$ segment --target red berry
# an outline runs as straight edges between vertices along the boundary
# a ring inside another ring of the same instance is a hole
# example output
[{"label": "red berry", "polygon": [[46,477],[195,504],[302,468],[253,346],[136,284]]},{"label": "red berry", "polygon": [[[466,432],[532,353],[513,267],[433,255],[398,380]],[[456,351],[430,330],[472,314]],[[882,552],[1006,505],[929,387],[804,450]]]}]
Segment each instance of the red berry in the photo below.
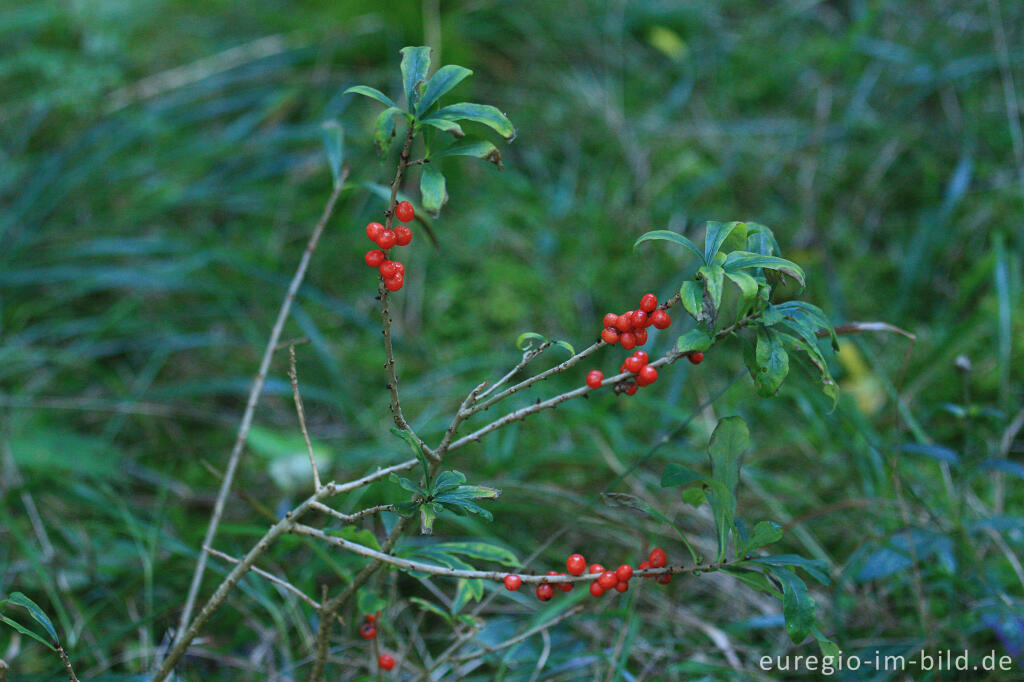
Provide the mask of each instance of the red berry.
[{"label": "red berry", "polygon": [[641,310],[636,310],[631,313],[631,321],[634,329],[641,329],[647,326],[648,314]]},{"label": "red berry", "polygon": [[599,388],[604,378],[602,372],[598,370],[591,370],[586,377],[586,385],[591,388]]},{"label": "red berry", "polygon": [[411,221],[414,219],[415,215],[413,207],[409,201],[400,201],[395,208],[395,215],[401,222],[406,223]]},{"label": "red berry", "polygon": [[646,329],[640,329],[633,332],[637,345],[643,345],[647,343],[648,337],[648,333]]},{"label": "red berry", "polygon": [[618,567],[615,572],[618,581],[623,582],[628,582],[633,575],[633,567],[627,564],[623,564]]},{"label": "red berry", "polygon": [[614,327],[618,316],[614,313],[606,313],[603,319],[603,326],[608,327]]},{"label": "red berry", "polygon": [[[644,561],[637,565],[637,570],[646,570],[651,568],[650,561]],[[652,576],[642,576],[646,579]]]},{"label": "red berry", "polygon": [[377,615],[369,614],[365,616],[366,620],[371,623],[375,623],[377,619]]},{"label": "red berry", "polygon": [[598,584],[606,590],[614,588],[618,581],[618,579],[615,573],[610,571],[604,571],[597,580]]},{"label": "red berry", "polygon": [[617,316],[614,326],[619,332],[627,332],[631,330],[633,326],[630,316],[626,313],[621,315]]},{"label": "red berry", "polygon": [[703,361],[704,357],[703,352],[694,352],[689,354],[688,355],[688,359],[691,363],[695,365],[699,364]]},{"label": "red berry", "polygon": [[596,597],[600,597],[604,594],[606,590],[597,582],[599,581],[595,581],[590,584],[589,590],[592,596]]},{"label": "red berry", "polygon": [[631,350],[635,347],[636,343],[636,337],[633,332],[626,332],[620,335],[620,342],[622,346],[625,350]]},{"label": "red berry", "polygon": [[576,576],[582,575],[586,570],[586,562],[584,557],[581,554],[575,553],[568,557],[566,564],[569,574]]},{"label": "red berry", "polygon": [[645,365],[649,360],[649,355],[645,351],[641,350],[637,350],[633,352],[633,356],[639,358]]},{"label": "red berry", "polygon": [[395,274],[394,277],[385,280],[385,286],[389,291],[396,292],[401,289],[404,283],[404,276],[400,274]]},{"label": "red berry", "polygon": [[601,338],[605,343],[610,344],[616,344],[619,340],[619,335],[617,331],[612,327],[606,327],[601,333]]},{"label": "red berry", "polygon": [[629,583],[626,581],[619,581],[615,586],[615,588],[618,592],[623,593],[627,591]]},{"label": "red berry", "polygon": [[378,664],[380,668],[390,671],[394,668],[396,663],[394,657],[389,654],[383,654],[378,657]]},{"label": "red berry", "polygon": [[399,225],[394,228],[394,230],[396,241],[396,245],[401,246],[408,245],[412,239],[412,232],[410,228],[404,225]]},{"label": "red berry", "polygon": [[650,553],[649,558],[650,564],[652,568],[659,568],[664,567],[667,563],[667,556],[664,550],[660,548],[654,548]]},{"label": "red berry", "polygon": [[386,260],[386,256],[382,250],[378,249],[373,249],[365,253],[364,260],[367,265],[371,267],[377,268]]},{"label": "red berry", "polygon": [[385,231],[385,227],[381,224],[376,222],[370,222],[366,227],[366,233],[370,240],[376,242],[381,234]]},{"label": "red berry", "polygon": [[404,276],[405,270],[404,264],[398,261],[394,261],[396,274]]},{"label": "red berry", "polygon": [[520,587],[522,583],[522,580],[520,576],[512,574],[508,574],[510,575],[506,575],[503,581],[505,588],[510,591],[517,591]]},{"label": "red berry", "polygon": [[385,229],[381,231],[375,241],[381,249],[387,251],[395,245],[396,241],[396,237],[393,231]]},{"label": "red berry", "polygon": [[375,626],[372,622],[368,622],[363,624],[360,628],[360,634],[363,639],[369,640],[374,639],[377,635],[377,631]]},{"label": "red berry", "polygon": [[658,329],[665,329],[671,325],[671,317],[663,310],[656,310],[650,317],[652,324]]},{"label": "red berry", "polygon": [[554,587],[550,584],[544,583],[537,586],[536,592],[538,599],[542,601],[548,601],[554,596]]},{"label": "red berry", "polygon": [[651,313],[656,309],[658,304],[656,296],[652,293],[648,293],[643,295],[640,302],[640,309],[645,312]]},{"label": "red berry", "polygon": [[646,364],[644,360],[634,355],[626,359],[624,363],[625,368],[630,372],[635,373],[639,372]]},{"label": "red berry", "polygon": [[659,584],[666,585],[671,582],[673,577],[671,573],[665,573],[665,574],[658,575],[656,579]]},{"label": "red berry", "polygon": [[606,569],[600,564],[596,563],[590,565],[587,570],[587,574],[603,573]]},{"label": "red berry", "polygon": [[638,373],[636,379],[639,386],[646,386],[655,382],[658,377],[658,373],[656,369],[649,365],[645,365]]},{"label": "red berry", "polygon": [[[557,586],[561,591],[566,592],[570,592],[574,587],[574,583],[570,582],[564,582],[562,583],[558,583]],[[557,574],[560,575],[567,575],[562,573]]]},{"label": "red berry", "polygon": [[395,276],[398,272],[395,261],[385,260],[378,268],[381,275],[384,279],[389,279]]},{"label": "red berry", "polygon": [[626,386],[625,391],[626,395],[631,396],[635,394],[638,389],[638,385],[634,382],[629,382]]}]

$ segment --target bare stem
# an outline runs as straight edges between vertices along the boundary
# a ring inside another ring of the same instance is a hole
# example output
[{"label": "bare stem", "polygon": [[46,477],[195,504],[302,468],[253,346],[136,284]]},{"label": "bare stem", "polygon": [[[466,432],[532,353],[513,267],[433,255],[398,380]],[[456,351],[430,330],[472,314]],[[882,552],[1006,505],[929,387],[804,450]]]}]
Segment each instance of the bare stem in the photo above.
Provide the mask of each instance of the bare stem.
[{"label": "bare stem", "polygon": [[352,514],[346,514],[338,511],[322,503],[316,502],[311,506],[316,510],[340,520],[346,523],[352,523],[360,519],[385,511],[393,511],[393,505],[389,504],[378,505],[373,507],[361,510]]},{"label": "bare stem", "polygon": [[[287,590],[311,606],[315,609],[319,609],[321,605],[311,598],[291,583],[253,565],[250,570],[260,576],[278,585]],[[209,547],[204,547],[204,550],[214,556],[234,564],[239,564],[241,560]]]},{"label": "bare stem", "polygon": [[[73,669],[72,665],[68,656],[61,644],[57,643],[56,649],[64,666],[65,670],[69,677],[70,682],[80,682]],[[6,672],[3,673],[6,677]]]},{"label": "bare stem", "polygon": [[289,348],[289,359],[290,363],[289,376],[293,391],[293,398],[301,430],[303,436],[311,466],[314,485],[314,490],[319,490],[321,486],[318,470],[306,424],[302,399],[299,391],[296,364],[295,348],[292,344]]}]

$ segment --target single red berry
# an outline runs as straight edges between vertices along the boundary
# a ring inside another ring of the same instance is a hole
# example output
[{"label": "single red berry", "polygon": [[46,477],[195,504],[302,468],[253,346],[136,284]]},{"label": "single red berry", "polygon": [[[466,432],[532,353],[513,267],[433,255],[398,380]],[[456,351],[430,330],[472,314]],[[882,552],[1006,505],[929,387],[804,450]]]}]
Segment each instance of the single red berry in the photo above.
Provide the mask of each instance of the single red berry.
[{"label": "single red berry", "polygon": [[396,241],[396,237],[393,231],[384,229],[380,233],[375,241],[381,249],[387,251],[395,245]]},{"label": "single red berry", "polygon": [[692,364],[696,365],[700,364],[703,360],[704,356],[703,352],[694,352],[689,354],[688,355],[688,359]]},{"label": "single red berry", "polygon": [[644,360],[634,355],[626,359],[624,363],[625,368],[630,372],[635,373],[639,372],[646,364]]},{"label": "single red berry", "polygon": [[394,230],[396,241],[396,245],[401,246],[405,246],[412,242],[412,232],[410,228],[404,225],[399,225],[394,228]]},{"label": "single red berry", "polygon": [[587,570],[587,574],[595,574],[595,573],[599,574],[604,572],[605,568],[600,564],[596,563],[590,565]]},{"label": "single red berry", "polygon": [[375,623],[377,619],[377,616],[373,614],[367,614],[365,617],[368,622],[371,623]]},{"label": "single red berry", "polygon": [[586,562],[584,556],[578,553],[574,553],[567,558],[566,564],[569,574],[576,576],[582,575],[586,570]]},{"label": "single red berry", "polygon": [[643,345],[647,343],[648,337],[648,333],[646,329],[640,329],[633,332],[637,345]]},{"label": "single red berry", "polygon": [[398,272],[395,261],[387,260],[381,263],[378,269],[381,275],[385,279],[393,278]]},{"label": "single red berry", "polygon": [[363,639],[369,640],[374,639],[377,635],[377,631],[375,626],[372,622],[368,622],[363,624],[360,628],[360,634]]},{"label": "single red berry", "polygon": [[649,558],[650,564],[652,568],[659,568],[664,567],[667,563],[667,556],[665,551],[660,548],[655,548],[650,551]]},{"label": "single red berry", "polygon": [[633,569],[631,565],[623,564],[616,569],[615,574],[620,582],[628,582],[633,575]]},{"label": "single red berry", "polygon": [[543,583],[537,587],[536,594],[539,600],[544,601],[550,600],[554,594],[554,589],[551,584]]},{"label": "single red berry", "polygon": [[625,391],[626,395],[630,396],[634,395],[637,391],[638,387],[637,383],[630,381],[626,386]]},{"label": "single red berry", "polygon": [[393,656],[389,654],[381,654],[378,658],[378,664],[380,668],[390,671],[395,667],[396,662]]},{"label": "single red berry", "polygon": [[625,593],[628,589],[629,583],[626,581],[621,581],[616,584],[614,589],[621,593]]},{"label": "single red berry", "polygon": [[671,582],[673,577],[671,573],[666,573],[659,575],[656,579],[659,584],[666,585]]},{"label": "single red berry", "polygon": [[649,355],[645,351],[641,350],[637,350],[633,352],[633,356],[639,358],[645,365],[649,360]]},{"label": "single red berry", "polygon": [[520,587],[522,583],[521,577],[513,574],[505,575],[503,582],[506,589],[510,591],[517,591]]},{"label": "single red berry", "polygon": [[647,326],[648,317],[647,313],[641,310],[636,310],[631,313],[631,321],[634,329],[641,329]]},{"label": "single red berry", "polygon": [[404,283],[404,276],[400,274],[395,274],[395,276],[391,278],[385,279],[385,286],[389,291],[396,292],[401,289]]},{"label": "single red berry", "polygon": [[604,379],[603,374],[600,370],[591,370],[586,377],[586,385],[591,388],[595,389],[600,387],[603,380]]},{"label": "single red berry", "polygon": [[413,207],[411,203],[407,201],[400,201],[395,208],[395,215],[400,222],[407,223],[414,219],[415,215]]},{"label": "single red berry", "polygon": [[606,313],[603,319],[603,326],[608,327],[614,327],[617,319],[618,319],[618,315],[614,313]]},{"label": "single red berry", "polygon": [[366,233],[370,240],[376,242],[379,237],[385,230],[384,225],[376,222],[370,222],[366,227]]},{"label": "single red berry", "polygon": [[367,265],[371,267],[377,268],[386,260],[386,256],[382,250],[378,249],[373,249],[365,253],[364,260]]},{"label": "single red berry", "polygon": [[612,327],[606,327],[601,333],[601,338],[605,343],[610,344],[616,344],[619,340],[619,335],[617,331]]},{"label": "single red berry", "polygon": [[655,382],[658,377],[658,373],[656,369],[649,365],[645,365],[638,373],[636,379],[638,385],[643,386],[649,385]]},{"label": "single red berry", "polygon": [[658,304],[656,296],[652,293],[648,293],[643,295],[640,301],[640,309],[647,313],[651,313],[656,309]]},{"label": "single red berry", "polygon": [[629,332],[633,327],[631,319],[629,314],[622,314],[617,317],[614,327],[621,332]]},{"label": "single red berry", "polygon": [[620,342],[622,346],[625,350],[631,350],[635,347],[636,343],[636,335],[632,332],[626,332],[620,335]]},{"label": "single red berry", "polygon": [[600,597],[604,594],[606,590],[597,582],[599,581],[595,581],[590,584],[589,590],[592,596],[596,597]]},{"label": "single red berry", "polygon": [[658,329],[665,329],[671,325],[671,319],[667,312],[663,310],[656,310],[650,317],[652,325]]},{"label": "single red berry", "polygon": [[614,588],[618,581],[618,579],[615,573],[611,571],[604,571],[597,580],[598,584],[606,590]]},{"label": "single red berry", "polygon": [[[564,592],[568,592],[572,591],[574,587],[574,583],[570,582],[565,582],[561,583],[558,583],[557,586],[560,590]],[[557,575],[567,575],[564,573],[560,573]]]},{"label": "single red berry", "polygon": [[398,261],[394,261],[396,274],[404,276],[405,268],[404,264]]}]

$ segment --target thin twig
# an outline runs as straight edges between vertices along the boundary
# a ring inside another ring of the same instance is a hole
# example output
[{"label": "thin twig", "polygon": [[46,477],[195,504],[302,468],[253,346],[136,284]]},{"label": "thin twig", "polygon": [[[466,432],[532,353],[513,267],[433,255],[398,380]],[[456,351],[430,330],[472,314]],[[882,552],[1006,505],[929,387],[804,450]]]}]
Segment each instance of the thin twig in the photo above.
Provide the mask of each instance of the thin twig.
[{"label": "thin twig", "polygon": [[439,460],[446,453],[449,445],[462,422],[470,415],[469,406],[475,402],[480,391],[486,386],[486,381],[475,387],[467,396],[461,404],[444,435],[440,443],[435,451]]},{"label": "thin twig", "polygon": [[[249,393],[245,410],[215,503],[214,510],[201,546],[212,546],[225,506],[263,388],[275,348],[279,340],[297,292],[304,279],[309,263],[343,188],[348,169],[343,169],[340,180],[335,184],[322,213],[310,237],[285,296],[269,338],[256,376]],[[188,627],[202,581],[208,556],[205,552],[200,552],[181,616],[175,641],[180,642]]]},{"label": "thin twig", "polygon": [[[253,565],[250,570],[264,578],[282,587],[295,595],[315,609],[319,609],[320,605],[301,590],[287,581],[257,567]],[[204,550],[214,556],[234,564],[238,564],[241,560],[209,547],[204,547]]]},{"label": "thin twig", "polygon": [[316,510],[338,519],[346,523],[352,523],[367,516],[373,515],[385,511],[393,511],[394,507],[390,504],[384,504],[369,508],[350,514],[346,514],[336,510],[329,506],[315,501],[312,506]]},{"label": "thin twig", "polygon": [[301,430],[304,440],[311,465],[314,485],[314,490],[319,490],[321,484],[318,469],[314,455],[305,420],[303,404],[299,390],[296,363],[295,349],[294,345],[289,345],[289,377],[293,392],[293,398]]},{"label": "thin twig", "polygon": [[485,391],[479,394],[478,399],[484,399],[505,383],[526,366],[530,362],[538,356],[545,350],[553,344],[549,341],[543,343],[539,346],[524,353],[520,362],[494,384]]},{"label": "thin twig", "polygon": [[65,670],[69,677],[70,682],[80,682],[74,671],[68,655],[61,644],[57,642],[56,646],[56,650],[59,655],[64,666]]}]

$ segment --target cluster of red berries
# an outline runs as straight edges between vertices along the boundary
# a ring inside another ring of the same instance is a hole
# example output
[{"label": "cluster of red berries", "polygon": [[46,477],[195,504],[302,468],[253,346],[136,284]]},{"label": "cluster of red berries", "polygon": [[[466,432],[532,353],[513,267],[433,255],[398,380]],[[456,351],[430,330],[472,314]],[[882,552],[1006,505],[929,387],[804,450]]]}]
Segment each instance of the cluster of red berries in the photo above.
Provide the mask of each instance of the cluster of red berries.
[{"label": "cluster of red berries", "polygon": [[[365,621],[360,627],[359,631],[362,638],[368,640],[374,640],[377,636],[377,630],[376,626],[377,616],[370,614],[365,616]],[[394,657],[389,654],[385,653],[378,656],[377,662],[379,667],[384,670],[390,670],[394,668],[396,664]]]},{"label": "cluster of red berries", "polygon": [[[398,225],[391,231],[378,222],[370,222],[366,228],[366,233],[370,240],[376,243],[379,248],[368,251],[363,258],[368,266],[377,268],[388,290],[394,292],[400,290],[404,283],[404,265],[398,261],[389,260],[386,252],[395,246],[406,246],[412,241],[412,233],[409,227],[403,224]],[[416,217],[412,205],[407,201],[397,203],[394,213],[395,217],[404,224],[411,221]]]},{"label": "cluster of red berries", "polygon": [[[589,589],[592,596],[600,597],[606,592],[613,589],[621,593],[626,592],[635,569],[628,564],[621,565],[613,571],[607,570],[603,565],[596,563],[588,566],[583,555],[577,553],[569,556],[566,562],[567,574],[549,570],[546,575],[553,576],[599,574],[598,578],[591,582]],[[547,601],[553,597],[555,586],[564,592],[571,592],[575,583],[563,582],[554,584],[542,583],[535,589],[538,600]],[[661,568],[667,565],[667,555],[663,549],[655,548],[650,552],[648,560],[639,564],[635,570]],[[508,591],[517,591],[521,586],[523,581],[519,575],[509,574],[504,577],[503,584]],[[672,579],[672,573],[665,573],[655,577],[660,584],[668,584]]]},{"label": "cluster of red berries", "polygon": [[658,302],[656,296],[650,292],[642,296],[639,309],[620,314],[608,313],[603,318],[604,329],[601,333],[601,339],[609,344],[619,343],[625,350],[631,350],[635,347],[644,345],[647,341],[647,328],[652,325],[658,329],[667,329],[671,324],[671,318],[665,310],[658,308]]}]

